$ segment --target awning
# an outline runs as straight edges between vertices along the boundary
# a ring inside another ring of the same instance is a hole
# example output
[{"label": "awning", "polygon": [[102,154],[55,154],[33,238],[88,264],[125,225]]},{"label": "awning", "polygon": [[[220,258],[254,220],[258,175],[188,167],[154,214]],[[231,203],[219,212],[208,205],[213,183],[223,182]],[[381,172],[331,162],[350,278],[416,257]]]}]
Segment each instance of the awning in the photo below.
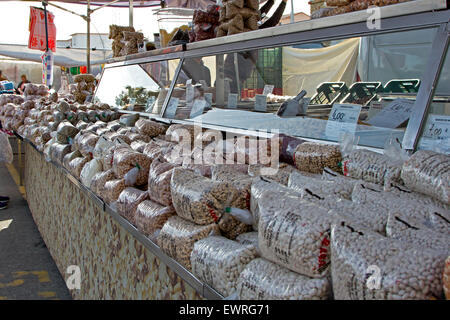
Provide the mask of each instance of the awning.
[{"label": "awning", "polygon": [[[166,0],[167,7],[177,7],[197,9],[200,8],[206,8],[210,4],[214,4],[217,2],[214,0]],[[133,7],[137,8],[142,7],[159,7],[161,0],[148,0],[144,1],[140,0],[133,0]],[[129,0],[120,0],[108,6],[114,7],[118,7],[129,8]],[[61,2],[87,5],[88,1],[82,0],[81,1],[75,0],[49,0],[49,2]],[[112,2],[112,0],[94,0],[89,2],[91,6],[101,6],[106,4]],[[32,1],[36,2],[36,0],[20,0],[29,2]],[[11,0],[0,0],[1,1],[13,1]]]},{"label": "awning", "polygon": [[[58,66],[73,67],[86,65],[86,49],[61,48],[57,48],[54,54],[54,64]],[[9,57],[21,60],[30,61],[41,63],[41,56],[44,52],[28,49],[27,45],[5,44],[0,44],[0,55]],[[90,54],[91,60],[91,65],[96,65],[106,63],[106,60],[112,58],[112,51],[98,50],[92,51],[92,49]]]}]

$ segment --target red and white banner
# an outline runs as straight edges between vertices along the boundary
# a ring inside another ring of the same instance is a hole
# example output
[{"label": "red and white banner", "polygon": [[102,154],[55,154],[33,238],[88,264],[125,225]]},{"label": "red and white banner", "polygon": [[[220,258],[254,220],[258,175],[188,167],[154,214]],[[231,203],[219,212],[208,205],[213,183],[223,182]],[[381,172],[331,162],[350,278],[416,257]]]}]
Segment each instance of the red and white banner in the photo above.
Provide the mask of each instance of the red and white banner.
[{"label": "red and white banner", "polygon": [[[44,10],[39,8],[30,7],[30,18],[29,29],[30,33],[29,37],[28,48],[46,51],[46,40],[45,21],[45,17]],[[47,18],[48,40],[48,45],[49,49],[55,52],[56,48],[56,27],[54,23],[54,16],[51,12],[47,11]]]}]

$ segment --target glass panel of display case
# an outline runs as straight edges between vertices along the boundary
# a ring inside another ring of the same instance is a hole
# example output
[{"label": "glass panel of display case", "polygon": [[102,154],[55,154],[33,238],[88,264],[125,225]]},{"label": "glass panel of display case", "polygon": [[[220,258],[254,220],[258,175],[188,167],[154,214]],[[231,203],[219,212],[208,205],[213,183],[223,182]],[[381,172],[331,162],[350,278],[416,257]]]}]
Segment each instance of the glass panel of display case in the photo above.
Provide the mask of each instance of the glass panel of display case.
[{"label": "glass panel of display case", "polygon": [[429,108],[418,144],[418,149],[432,150],[443,153],[450,154],[450,55],[448,50],[446,56],[436,88],[434,96]]},{"label": "glass panel of display case", "polygon": [[273,130],[290,135],[335,142],[340,142],[343,132],[350,132],[356,135],[360,145],[382,149],[390,138],[402,140],[429,56],[436,29],[429,29],[313,43],[228,53],[219,55],[185,59],[172,96],[163,116],[167,118],[200,121],[206,124],[253,130]]},{"label": "glass panel of display case", "polygon": [[105,69],[95,96],[96,100],[122,109],[145,112],[156,114],[160,113],[166,96],[171,83],[180,60],[176,59],[175,60],[163,61],[115,67]]}]

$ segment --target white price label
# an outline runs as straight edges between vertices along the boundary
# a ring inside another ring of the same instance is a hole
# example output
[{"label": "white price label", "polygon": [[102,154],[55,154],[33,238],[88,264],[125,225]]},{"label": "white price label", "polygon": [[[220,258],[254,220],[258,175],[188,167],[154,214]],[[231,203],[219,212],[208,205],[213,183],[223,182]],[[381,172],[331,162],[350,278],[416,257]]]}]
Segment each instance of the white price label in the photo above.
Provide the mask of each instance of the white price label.
[{"label": "white price label", "polygon": [[164,115],[166,118],[173,119],[175,116],[179,102],[179,99],[177,98],[171,98],[169,102]]},{"label": "white price label", "polygon": [[192,79],[188,79],[186,83],[186,105],[189,106],[193,103],[195,92],[194,93],[194,88],[192,84]]},{"label": "white price label", "polygon": [[201,115],[202,114],[207,103],[205,100],[202,100],[196,99],[193,104],[191,111],[190,116],[191,119]]},{"label": "white price label", "polygon": [[257,94],[256,96],[255,94],[255,111],[266,112],[267,110],[267,96],[265,95],[261,95]]},{"label": "white price label", "polygon": [[435,140],[444,140],[450,137],[450,116],[430,114],[429,116],[423,132],[423,137]]},{"label": "white price label", "polygon": [[235,109],[237,108],[238,100],[238,94],[234,94],[230,93],[228,96],[228,108],[231,109]]},{"label": "white price label", "polygon": [[206,93],[205,92],[204,97],[207,103],[207,106],[210,106],[208,107],[212,106],[212,97],[213,97],[212,93]]},{"label": "white price label", "polygon": [[366,123],[368,123],[374,126],[388,128],[396,128],[409,119],[413,109],[414,101],[406,99],[396,99],[385,107],[372,118]]},{"label": "white price label", "polygon": [[265,85],[263,92],[263,95],[267,96],[268,94],[272,94],[274,89],[274,85]]},{"label": "white price label", "polygon": [[423,133],[423,135],[419,141],[418,149],[421,149],[439,151],[439,152],[448,154],[450,151],[450,116],[443,115],[429,114]]},{"label": "white price label", "polygon": [[357,123],[361,110],[361,105],[349,104],[334,104],[328,119],[326,127],[326,136],[335,139],[339,139],[342,133],[345,132],[354,133],[356,130]]}]

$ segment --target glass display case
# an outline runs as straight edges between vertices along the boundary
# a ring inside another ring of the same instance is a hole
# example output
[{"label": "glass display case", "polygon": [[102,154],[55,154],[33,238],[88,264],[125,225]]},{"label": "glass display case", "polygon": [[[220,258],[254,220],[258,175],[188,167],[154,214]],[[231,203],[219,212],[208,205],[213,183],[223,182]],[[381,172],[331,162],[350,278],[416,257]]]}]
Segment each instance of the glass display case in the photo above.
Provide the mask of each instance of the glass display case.
[{"label": "glass display case", "polygon": [[96,99],[125,110],[123,103],[127,88],[144,88],[149,104],[141,114],[168,122],[195,122],[224,131],[236,130],[253,134],[282,133],[313,140],[339,143],[346,132],[355,134],[359,146],[381,150],[390,139],[400,141],[406,150],[412,151],[418,148],[439,148],[448,152],[448,135],[440,134],[438,139],[431,133],[438,125],[441,130],[447,130],[449,113],[450,77],[447,53],[449,38],[448,24],[450,16],[445,0],[415,0],[415,7],[405,3],[380,8],[382,18],[378,28],[371,28],[367,22],[368,14],[364,11],[347,15],[324,18],[189,44],[181,52],[179,48],[160,52],[113,60],[106,66],[96,93]]}]

